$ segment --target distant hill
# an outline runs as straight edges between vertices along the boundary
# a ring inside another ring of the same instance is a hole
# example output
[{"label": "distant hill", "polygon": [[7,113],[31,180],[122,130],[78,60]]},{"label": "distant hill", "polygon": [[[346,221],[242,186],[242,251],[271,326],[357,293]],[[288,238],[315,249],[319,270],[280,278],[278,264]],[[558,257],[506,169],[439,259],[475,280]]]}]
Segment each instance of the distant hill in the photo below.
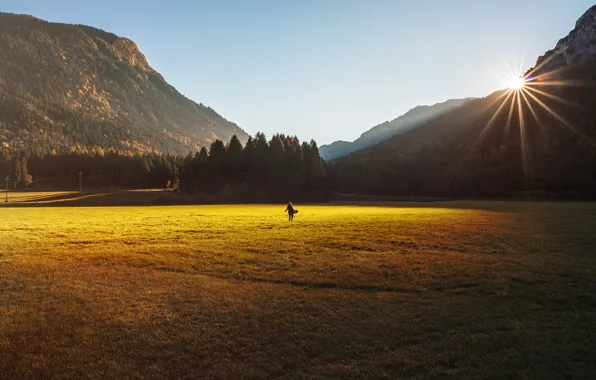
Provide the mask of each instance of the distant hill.
[{"label": "distant hill", "polygon": [[51,152],[116,150],[121,152],[142,153],[154,152],[184,154],[194,151],[218,138],[227,142],[234,133],[244,142],[248,135],[235,124],[225,119],[212,109],[185,98],[150,66],[133,41],[87,26],[51,23],[28,16],[0,13],[0,121],[0,149],[25,151],[30,154]]},{"label": "distant hill", "polygon": [[328,145],[323,145],[320,149],[322,158],[328,160],[344,156],[356,151],[376,144],[392,137],[410,130],[428,121],[454,109],[458,108],[473,98],[466,99],[453,99],[430,106],[423,105],[415,107],[396,119],[378,125],[365,132],[354,142],[338,141]]},{"label": "distant hill", "polygon": [[481,99],[471,100],[458,109],[448,112],[413,129],[374,146],[356,152],[331,162],[336,188],[341,192],[401,195],[487,196],[521,194],[529,190],[536,194],[590,196],[596,196],[596,79],[596,6],[585,13],[568,36],[557,43],[556,48],[539,58],[535,67],[526,73],[531,79],[522,92],[499,91]]}]

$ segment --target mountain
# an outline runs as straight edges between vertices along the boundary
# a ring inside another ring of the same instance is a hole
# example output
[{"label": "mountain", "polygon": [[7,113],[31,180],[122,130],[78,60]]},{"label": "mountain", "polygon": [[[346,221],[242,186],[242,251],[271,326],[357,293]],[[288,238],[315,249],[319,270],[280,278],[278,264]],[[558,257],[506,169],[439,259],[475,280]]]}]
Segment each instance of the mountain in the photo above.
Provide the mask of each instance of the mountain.
[{"label": "mountain", "polygon": [[327,145],[322,145],[320,148],[320,153],[322,158],[326,160],[330,160],[344,156],[358,149],[354,148],[354,142],[351,142],[340,140]]},{"label": "mountain", "polygon": [[132,153],[155,152],[183,154],[194,151],[218,138],[227,142],[234,133],[243,141],[247,139],[247,134],[235,124],[225,119],[212,109],[189,100],[170,85],[148,63],[133,41],[88,26],[51,23],[28,16],[0,13],[0,132],[0,149],[24,151],[29,154],[41,154],[53,152],[117,150]]},{"label": "mountain", "polygon": [[461,107],[381,143],[330,162],[329,166],[333,168],[334,185],[337,190],[348,193],[358,193],[404,195],[489,196],[519,194],[530,191],[534,194],[596,197],[596,110],[593,106],[596,102],[596,5],[581,17],[572,31],[551,50],[537,60],[537,64],[526,73],[528,81],[523,89],[498,91],[484,98],[469,101]]},{"label": "mountain", "polygon": [[445,113],[460,107],[473,98],[466,99],[453,99],[430,106],[425,105],[416,107],[410,110],[401,116],[391,121],[386,122],[376,126],[365,132],[356,140],[352,142],[341,141],[337,141],[331,144],[321,146],[320,150],[322,158],[328,160],[344,156],[361,149],[371,146],[412,129],[424,123]]},{"label": "mountain", "polygon": [[596,5],[585,12],[576,23],[574,29],[565,37],[559,40],[554,49],[547,52],[542,56],[538,58],[535,68],[539,68],[532,74],[535,76],[547,72],[551,72],[586,60],[596,56]]}]

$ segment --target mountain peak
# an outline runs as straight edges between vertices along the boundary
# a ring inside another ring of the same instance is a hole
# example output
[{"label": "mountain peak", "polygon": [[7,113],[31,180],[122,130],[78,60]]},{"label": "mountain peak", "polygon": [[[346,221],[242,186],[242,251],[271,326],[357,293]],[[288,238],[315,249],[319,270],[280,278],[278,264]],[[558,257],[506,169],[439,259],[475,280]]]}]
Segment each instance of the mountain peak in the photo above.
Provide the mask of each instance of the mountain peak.
[{"label": "mountain peak", "polygon": [[554,49],[547,52],[542,56],[538,58],[536,65],[538,69],[533,73],[536,75],[579,63],[591,58],[596,57],[596,5],[586,11],[576,22],[575,27],[567,36],[559,40]]},{"label": "mountain peak", "polygon": [[132,40],[89,26],[52,23],[29,16],[0,13],[0,128],[0,149],[22,150],[27,149],[43,154],[53,150],[66,151],[73,149],[88,150],[96,147],[124,152],[167,152],[183,154],[197,150],[216,139],[229,140],[235,133],[243,141],[248,135],[235,124],[223,118],[213,110],[184,97],[150,66],[142,52]]},{"label": "mountain peak", "polygon": [[596,5],[594,5],[583,14],[578,20],[575,25],[576,29],[580,29],[586,25],[589,25],[593,24],[596,16]]},{"label": "mountain peak", "polygon": [[126,63],[143,71],[154,71],[149,65],[144,54],[143,55],[135,42],[127,38],[118,36],[114,34],[98,29],[92,27],[81,25],[76,26],[89,37],[91,43],[103,54],[110,60],[113,60]]},{"label": "mountain peak", "polygon": [[144,55],[140,51],[137,46],[135,42],[126,38],[120,37],[111,45],[112,50],[115,57],[120,61],[125,62],[134,67],[137,67],[144,71],[154,71],[149,65]]}]

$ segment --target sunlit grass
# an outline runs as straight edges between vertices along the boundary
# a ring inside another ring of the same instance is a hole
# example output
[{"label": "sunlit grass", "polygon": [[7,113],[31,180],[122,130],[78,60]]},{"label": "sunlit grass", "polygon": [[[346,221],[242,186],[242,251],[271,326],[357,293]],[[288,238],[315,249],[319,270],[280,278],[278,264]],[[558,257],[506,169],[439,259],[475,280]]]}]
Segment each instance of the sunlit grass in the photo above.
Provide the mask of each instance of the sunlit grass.
[{"label": "sunlit grass", "polygon": [[[12,190],[8,192],[8,200],[10,204],[17,203],[33,203],[38,202],[45,203],[52,200],[57,199],[69,198],[78,193],[74,192],[58,192],[54,191],[50,192],[35,192],[31,191],[27,192],[19,191],[12,191]],[[0,193],[0,201],[5,203],[6,197],[6,190],[2,189]],[[4,206],[1,203],[0,206]]]},{"label": "sunlit grass", "polygon": [[201,199],[184,194],[165,191],[162,189],[142,189],[138,190],[125,190],[103,191],[99,190],[83,191],[53,191],[49,192],[39,191],[32,191],[10,190],[8,193],[8,202],[4,202],[6,195],[5,191],[1,193],[1,197],[0,207],[27,206],[63,206],[65,205],[70,206],[85,205],[89,206],[108,205],[125,205],[129,204],[142,205],[147,205],[158,204],[166,200],[173,200],[173,204],[188,202],[189,203],[195,203]]},{"label": "sunlit grass", "polygon": [[[419,265],[421,270],[440,258],[444,251],[465,253],[480,249],[488,241],[497,243],[490,250],[507,250],[500,240],[505,232],[499,226],[502,215],[485,211],[458,209],[319,206],[302,206],[293,224],[288,222],[281,206],[178,206],[173,207],[86,208],[6,209],[7,221],[0,229],[4,237],[6,257],[15,260],[47,262],[54,259],[107,260],[114,264],[122,261],[236,278],[255,278],[274,281],[296,281],[304,283],[331,283],[340,286],[405,286],[404,279],[412,277],[410,266]],[[391,260],[395,274],[407,271],[397,282],[393,277],[379,274],[379,265],[387,264]],[[491,235],[477,235],[477,230],[490,229]],[[424,284],[416,280],[411,286],[419,288]]]},{"label": "sunlit grass", "polygon": [[591,314],[596,306],[596,239],[593,234],[596,206],[583,203],[536,204],[530,214],[527,203],[471,202],[445,202],[392,207],[296,205],[300,211],[293,223],[288,222],[283,205],[185,206],[163,207],[33,207],[0,209],[0,354],[0,372],[10,378],[276,378],[520,378],[591,378],[596,370],[591,363],[596,346],[588,337],[596,326]]}]

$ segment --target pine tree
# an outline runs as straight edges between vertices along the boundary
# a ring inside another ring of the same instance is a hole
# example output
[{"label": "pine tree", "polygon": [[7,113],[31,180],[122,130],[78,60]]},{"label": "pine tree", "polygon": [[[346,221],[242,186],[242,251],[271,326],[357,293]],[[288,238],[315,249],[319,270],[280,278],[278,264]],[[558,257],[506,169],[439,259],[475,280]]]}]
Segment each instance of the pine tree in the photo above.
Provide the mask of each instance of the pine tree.
[{"label": "pine tree", "polygon": [[269,146],[267,142],[266,136],[262,133],[257,133],[255,136],[255,167],[251,175],[255,174],[254,175],[257,184],[262,188],[267,188],[269,184]]},{"label": "pine tree", "polygon": [[233,135],[229,143],[227,148],[226,163],[226,171],[228,182],[233,185],[239,184],[241,180],[241,174],[243,163],[243,148],[241,143],[237,136]]},{"label": "pine tree", "polygon": [[243,150],[243,180],[253,184],[256,178],[256,143],[252,136],[249,136],[248,140]]},{"label": "pine tree", "polygon": [[304,190],[309,192],[312,191],[313,175],[311,170],[312,166],[311,161],[312,161],[312,157],[310,153],[310,146],[307,142],[303,142],[301,146],[303,168],[304,174],[304,187],[303,185]]},{"label": "pine tree", "polygon": [[274,135],[271,140],[269,146],[269,163],[270,185],[271,189],[277,192],[284,190],[284,185],[288,184],[286,161],[283,144],[283,137],[279,135]]},{"label": "pine tree", "polygon": [[310,147],[309,151],[311,158],[310,162],[311,166],[311,170],[313,174],[316,178],[321,178],[325,177],[325,171],[318,147],[316,141],[312,140],[310,142]]},{"label": "pine tree", "polygon": [[305,169],[301,145],[297,137],[295,137],[290,140],[290,149],[287,151],[289,164],[288,165],[292,174],[292,180],[291,178],[292,188],[292,195],[294,196],[300,193],[304,190],[305,174]]},{"label": "pine tree", "polygon": [[198,154],[195,157],[195,164],[196,170],[195,175],[194,182],[198,191],[207,191],[209,186],[208,179],[209,181],[209,171],[208,162],[209,156],[206,148],[202,147]]},{"label": "pine tree", "polygon": [[218,190],[223,186],[222,179],[222,173],[226,158],[226,149],[224,144],[221,140],[217,139],[211,144],[209,154],[209,161],[214,173],[216,190]]}]

